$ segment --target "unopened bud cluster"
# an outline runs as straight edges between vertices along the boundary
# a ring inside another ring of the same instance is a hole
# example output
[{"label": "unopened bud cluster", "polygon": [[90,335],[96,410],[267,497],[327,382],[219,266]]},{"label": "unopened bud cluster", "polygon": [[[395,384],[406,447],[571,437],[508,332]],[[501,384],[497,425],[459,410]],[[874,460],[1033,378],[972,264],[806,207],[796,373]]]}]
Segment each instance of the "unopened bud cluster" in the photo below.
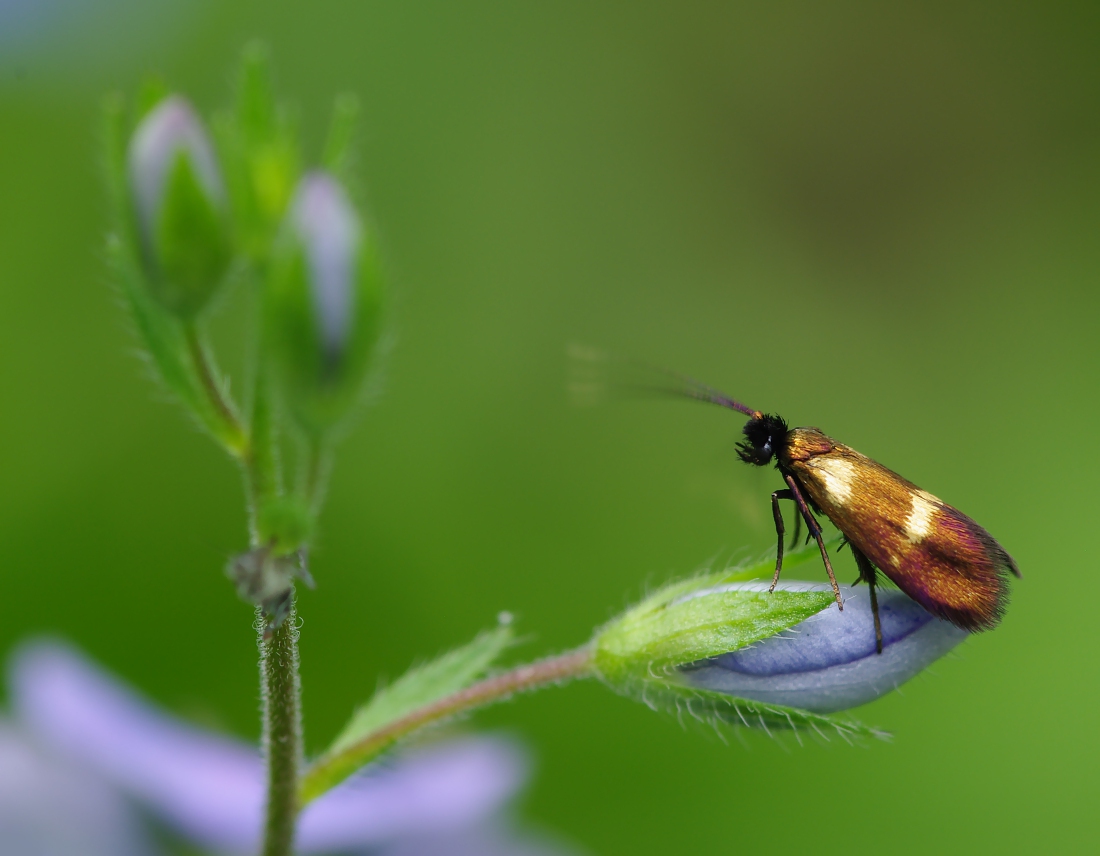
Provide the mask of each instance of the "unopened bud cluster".
[{"label": "unopened bud cluster", "polygon": [[[119,100],[108,113],[109,166],[117,213],[116,231],[110,245],[118,279],[133,315],[135,326],[163,381],[200,422],[244,467],[252,508],[252,550],[230,563],[230,573],[246,598],[265,607],[284,604],[294,578],[309,580],[305,560],[334,435],[361,398],[381,335],[385,290],[376,244],[341,177],[351,139],[354,99],[339,98],[324,164],[304,171],[295,127],[276,98],[266,51],[254,45],[244,53],[235,106],[207,124],[184,96],[162,92],[146,99],[146,108],[129,121]],[[205,327],[220,294],[236,282],[253,288],[257,323],[241,335],[252,346],[246,378],[232,383],[220,373]],[[285,485],[281,461],[297,458],[301,472],[298,485]],[[233,388],[245,391],[241,402],[232,399]]]},{"label": "unopened bud cluster", "polygon": [[[221,167],[205,126],[185,98],[170,94],[154,106],[135,127],[128,146],[127,175],[136,247],[146,288],[161,310],[186,322],[198,317],[223,285],[234,258],[246,256],[234,243],[235,226],[230,211],[260,211],[267,217],[276,194],[271,187],[287,184],[295,188],[263,255],[265,333],[271,374],[293,418],[307,431],[321,434],[340,422],[356,402],[381,329],[384,287],[375,245],[346,190],[333,175],[319,170],[292,177],[275,173],[295,168],[293,160],[279,161],[261,154],[243,165],[251,181],[240,182],[253,204],[230,205]],[[244,222],[237,231],[254,234]]]}]

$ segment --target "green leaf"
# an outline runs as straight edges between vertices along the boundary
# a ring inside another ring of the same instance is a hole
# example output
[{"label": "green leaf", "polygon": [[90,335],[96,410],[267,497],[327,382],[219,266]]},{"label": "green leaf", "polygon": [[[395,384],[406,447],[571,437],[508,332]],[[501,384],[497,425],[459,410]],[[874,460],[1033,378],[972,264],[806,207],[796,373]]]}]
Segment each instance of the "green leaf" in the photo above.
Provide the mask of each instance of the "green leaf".
[{"label": "green leaf", "polygon": [[472,642],[409,671],[393,683],[378,690],[368,704],[357,711],[329,749],[316,761],[303,779],[301,799],[303,805],[335,786],[389,748],[414,728],[402,729],[402,720],[414,712],[422,710],[469,686],[484,675],[494,662],[514,640],[510,626],[502,625],[478,635]]}]

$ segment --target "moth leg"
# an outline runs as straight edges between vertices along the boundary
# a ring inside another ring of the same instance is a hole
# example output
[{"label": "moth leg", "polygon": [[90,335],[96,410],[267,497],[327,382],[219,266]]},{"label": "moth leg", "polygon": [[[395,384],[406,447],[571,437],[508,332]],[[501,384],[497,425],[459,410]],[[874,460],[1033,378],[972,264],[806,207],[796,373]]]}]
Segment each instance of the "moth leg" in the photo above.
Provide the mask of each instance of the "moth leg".
[{"label": "moth leg", "polygon": [[852,544],[851,549],[860,572],[860,581],[868,582],[875,632],[877,653],[882,654],[883,642],[881,624],[876,591],[876,570],[868,558]]},{"label": "moth leg", "polygon": [[[794,497],[791,491],[787,489],[781,489],[772,493],[771,498],[772,509],[778,538],[775,574],[769,592],[773,592],[778,581],[781,569],[784,552],[784,542],[785,528],[783,518],[779,506],[779,499],[786,499],[794,501]],[[796,523],[798,518],[796,515]]]},{"label": "moth leg", "polygon": [[[790,543],[790,548],[793,549],[797,546],[801,534],[800,530],[802,521],[801,514],[797,513],[796,512],[794,524],[794,531]],[[785,497],[793,500],[793,496],[789,496]]]},{"label": "moth leg", "polygon": [[784,477],[802,514],[805,519],[811,535],[817,542],[838,606],[838,610],[843,611],[843,602],[838,585],[822,536],[822,529],[814,517],[800,491],[796,482],[792,476],[788,475]]}]

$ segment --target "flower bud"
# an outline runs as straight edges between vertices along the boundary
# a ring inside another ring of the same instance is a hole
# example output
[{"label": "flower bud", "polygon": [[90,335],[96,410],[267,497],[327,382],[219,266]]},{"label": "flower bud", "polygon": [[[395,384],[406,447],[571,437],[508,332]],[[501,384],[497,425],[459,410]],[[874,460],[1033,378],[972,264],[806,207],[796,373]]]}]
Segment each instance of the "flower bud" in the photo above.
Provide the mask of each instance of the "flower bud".
[{"label": "flower bud", "polygon": [[128,173],[139,248],[150,289],[158,301],[172,313],[185,318],[193,317],[205,306],[225,276],[231,255],[226,195],[213,149],[203,126],[187,101],[177,95],[164,99],[145,116],[132,136],[128,153]]},{"label": "flower bud", "polygon": [[762,567],[714,574],[664,588],[600,630],[593,643],[594,670],[611,688],[649,703],[752,725],[828,725],[849,733],[874,733],[855,724],[838,722],[818,715],[862,705],[896,688],[963,640],[969,634],[932,615],[899,591],[878,592],[883,638],[883,653],[876,652],[875,628],[867,591],[841,587],[845,608],[839,611],[830,585],[784,581],[769,593],[767,583],[743,580],[762,576]]},{"label": "flower bud", "polygon": [[343,188],[326,173],[316,172],[306,175],[298,185],[275,249],[266,309],[266,331],[276,382],[292,414],[308,433],[319,434],[332,427],[345,416],[359,396],[381,328],[383,285],[375,250]]}]

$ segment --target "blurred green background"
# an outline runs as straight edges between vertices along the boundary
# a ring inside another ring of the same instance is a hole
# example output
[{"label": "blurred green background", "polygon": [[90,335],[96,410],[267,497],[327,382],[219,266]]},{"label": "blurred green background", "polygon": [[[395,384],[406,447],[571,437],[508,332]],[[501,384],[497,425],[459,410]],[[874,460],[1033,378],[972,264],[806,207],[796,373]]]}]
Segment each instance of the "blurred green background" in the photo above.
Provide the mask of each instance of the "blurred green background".
[{"label": "blurred green background", "polygon": [[893,744],[799,746],[750,733],[741,747],[585,683],[524,698],[477,716],[474,725],[521,734],[538,761],[522,815],[595,853],[1076,851],[1098,837],[1097,619],[1077,606],[1094,602],[1100,282],[1100,13],[1095,3],[376,3],[369,2],[149,4],[110,0],[82,17],[59,2],[44,8],[56,18],[0,36],[0,531],[3,651],[31,633],[62,633],[175,712],[253,739],[258,731],[253,615],[221,573],[225,556],[246,546],[241,491],[235,469],[146,378],[101,259],[106,213],[96,165],[98,101],[111,88],[134,92],[146,72],[158,72],[206,111],[225,105],[238,50],[253,36],[271,42],[284,95],[296,101],[315,156],[335,93],[355,90],[364,104],[363,184],[399,297],[396,346],[383,396],[341,449],[313,565],[319,588],[300,596],[307,746],[319,750],[382,676],[468,638],[508,608],[531,636],[524,656],[570,647],[652,585],[707,564],[761,553],[774,543],[767,500],[778,475],[741,466],[732,451],[742,421],[721,410],[667,402],[631,402],[578,410],[567,403],[565,344],[578,340],[674,367],[857,447],[983,522],[1024,569],[1004,625],[855,716],[895,733]]}]

